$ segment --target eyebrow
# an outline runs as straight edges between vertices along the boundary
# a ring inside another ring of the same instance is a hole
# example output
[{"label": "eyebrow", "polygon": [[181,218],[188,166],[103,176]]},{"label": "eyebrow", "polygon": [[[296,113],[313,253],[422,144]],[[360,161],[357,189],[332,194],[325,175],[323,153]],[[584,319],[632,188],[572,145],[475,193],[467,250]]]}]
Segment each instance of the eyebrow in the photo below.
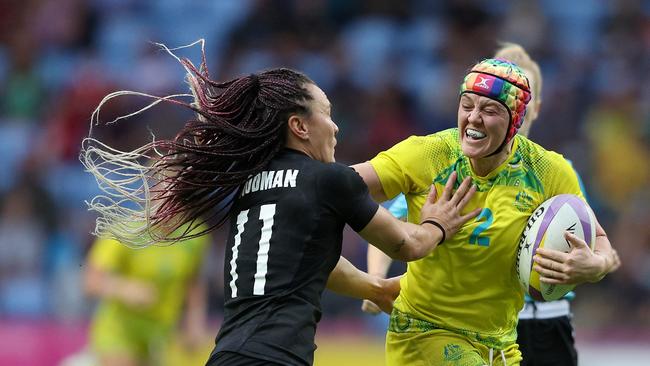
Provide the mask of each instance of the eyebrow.
[{"label": "eyebrow", "polygon": [[497,106],[502,106],[499,102],[492,100],[485,102],[483,106],[485,107],[490,106],[499,107]]},{"label": "eyebrow", "polygon": [[490,107],[494,107],[500,109],[502,109],[499,107],[502,107],[506,109],[501,103],[495,100],[485,97],[488,99],[482,103],[479,103],[479,104],[481,108]]},{"label": "eyebrow", "polygon": [[478,104],[480,108],[492,107],[496,108],[502,112],[504,108],[506,113],[508,109],[499,102],[490,98],[486,97],[484,97],[488,99],[483,102],[479,102],[479,100],[483,100],[484,99],[475,100],[465,94],[464,93],[461,97],[461,102],[463,99],[470,103],[477,104]]}]

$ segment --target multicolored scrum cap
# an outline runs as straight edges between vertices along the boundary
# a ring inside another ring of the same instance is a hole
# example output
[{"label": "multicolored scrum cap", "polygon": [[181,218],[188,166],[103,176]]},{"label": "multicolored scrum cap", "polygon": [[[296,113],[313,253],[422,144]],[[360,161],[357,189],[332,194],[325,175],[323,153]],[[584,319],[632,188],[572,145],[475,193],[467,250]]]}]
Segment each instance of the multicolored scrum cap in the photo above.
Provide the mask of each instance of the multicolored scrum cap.
[{"label": "multicolored scrum cap", "polygon": [[460,96],[464,93],[472,93],[488,97],[497,101],[504,105],[508,111],[510,116],[510,122],[504,145],[513,138],[523,122],[526,111],[526,106],[531,98],[531,94],[529,82],[524,72],[515,64],[507,60],[499,58],[486,59],[476,64],[465,77],[460,89]]}]

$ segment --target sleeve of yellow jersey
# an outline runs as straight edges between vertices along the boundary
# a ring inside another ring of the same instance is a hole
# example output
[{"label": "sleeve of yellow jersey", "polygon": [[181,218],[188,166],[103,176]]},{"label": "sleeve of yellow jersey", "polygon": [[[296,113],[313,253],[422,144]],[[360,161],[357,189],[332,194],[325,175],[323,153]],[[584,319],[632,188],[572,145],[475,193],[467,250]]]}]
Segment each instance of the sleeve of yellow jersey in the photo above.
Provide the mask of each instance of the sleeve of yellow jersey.
[{"label": "sleeve of yellow jersey", "polygon": [[560,194],[565,194],[567,193],[576,195],[580,197],[584,200],[586,200],[581,188],[578,176],[572,165],[561,155],[553,153],[553,158],[554,162],[551,177],[551,191],[549,196],[554,196]]},{"label": "sleeve of yellow jersey", "polygon": [[387,150],[380,153],[374,158],[370,162],[378,176],[384,192],[388,199],[391,199],[400,193],[419,193],[423,191],[427,191],[431,182],[431,164],[428,164],[426,158],[427,144],[436,143],[438,139],[431,136],[412,136]]},{"label": "sleeve of yellow jersey", "polygon": [[119,269],[128,248],[117,241],[113,239],[103,238],[97,238],[93,245],[88,256],[89,263],[98,268],[109,271],[114,271]]}]

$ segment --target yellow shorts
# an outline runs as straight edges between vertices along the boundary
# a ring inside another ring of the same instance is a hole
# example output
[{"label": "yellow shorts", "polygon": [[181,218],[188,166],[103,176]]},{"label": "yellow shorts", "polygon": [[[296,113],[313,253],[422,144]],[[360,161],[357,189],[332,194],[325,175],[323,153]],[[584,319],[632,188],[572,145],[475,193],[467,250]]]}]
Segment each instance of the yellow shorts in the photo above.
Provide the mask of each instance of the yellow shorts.
[{"label": "yellow shorts", "polygon": [[[516,342],[499,348],[492,348],[467,336],[450,330],[431,327],[427,329],[415,329],[416,327],[403,331],[394,326],[390,326],[386,339],[386,365],[391,366],[482,366],[486,365],[505,366],[519,365],[522,359],[521,353]],[[390,322],[395,322],[398,311],[394,310]],[[401,312],[399,315],[404,316]]]},{"label": "yellow shorts", "polygon": [[97,355],[106,354],[128,354],[140,360],[152,360],[160,355],[170,338],[172,332],[169,326],[162,326],[154,321],[140,317],[134,314],[128,314],[117,312],[108,311],[99,313],[94,317],[90,332],[90,341],[93,352]]}]

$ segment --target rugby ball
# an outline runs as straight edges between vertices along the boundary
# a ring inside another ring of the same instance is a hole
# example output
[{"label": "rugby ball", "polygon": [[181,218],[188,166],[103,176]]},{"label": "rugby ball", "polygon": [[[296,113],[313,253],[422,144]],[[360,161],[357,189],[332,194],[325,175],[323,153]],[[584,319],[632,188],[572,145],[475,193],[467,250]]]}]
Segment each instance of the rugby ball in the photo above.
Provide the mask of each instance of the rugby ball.
[{"label": "rugby ball", "polygon": [[537,208],[530,217],[520,239],[519,244],[516,264],[519,281],[524,291],[537,301],[550,301],[557,300],[573,289],[576,285],[557,285],[540,283],[540,274],[532,269],[534,264],[533,258],[539,248],[549,248],[569,253],[571,246],[563,235],[567,230],[585,241],[592,250],[595,242],[595,229],[596,219],[588,205],[578,196],[570,194],[561,194],[548,199]]}]

